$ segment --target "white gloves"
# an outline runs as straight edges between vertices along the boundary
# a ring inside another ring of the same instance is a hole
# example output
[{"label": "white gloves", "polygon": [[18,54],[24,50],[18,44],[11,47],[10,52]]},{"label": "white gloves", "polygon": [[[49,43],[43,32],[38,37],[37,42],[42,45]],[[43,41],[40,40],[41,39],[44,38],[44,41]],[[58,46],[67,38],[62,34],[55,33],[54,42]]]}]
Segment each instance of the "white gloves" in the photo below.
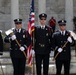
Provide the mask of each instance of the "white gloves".
[{"label": "white gloves", "polygon": [[72,38],[69,36],[67,40],[71,43],[72,43]]},{"label": "white gloves", "polygon": [[58,52],[61,53],[63,49],[62,48],[58,48]]},{"label": "white gloves", "polygon": [[22,45],[20,48],[21,51],[24,51],[25,49]]},{"label": "white gloves", "polygon": [[13,34],[11,37],[12,40],[15,40],[16,38],[15,34],[14,36]]},{"label": "white gloves", "polygon": [[32,55],[36,54],[35,53],[33,49],[31,52],[32,52]]}]

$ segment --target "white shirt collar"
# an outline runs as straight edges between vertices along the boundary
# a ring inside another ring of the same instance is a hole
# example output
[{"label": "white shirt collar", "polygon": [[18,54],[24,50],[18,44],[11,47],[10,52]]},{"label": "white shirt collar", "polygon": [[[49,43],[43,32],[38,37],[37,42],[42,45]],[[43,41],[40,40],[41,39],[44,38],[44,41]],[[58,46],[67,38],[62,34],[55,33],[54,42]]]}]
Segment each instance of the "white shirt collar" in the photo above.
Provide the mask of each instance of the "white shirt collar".
[{"label": "white shirt collar", "polygon": [[63,33],[64,36],[65,34],[65,30],[63,31],[60,30],[61,34]]},{"label": "white shirt collar", "polygon": [[20,34],[21,31],[21,27],[20,29],[16,29],[18,33],[19,32]]},{"label": "white shirt collar", "polygon": [[41,24],[41,28],[45,28],[45,24],[43,27]]}]

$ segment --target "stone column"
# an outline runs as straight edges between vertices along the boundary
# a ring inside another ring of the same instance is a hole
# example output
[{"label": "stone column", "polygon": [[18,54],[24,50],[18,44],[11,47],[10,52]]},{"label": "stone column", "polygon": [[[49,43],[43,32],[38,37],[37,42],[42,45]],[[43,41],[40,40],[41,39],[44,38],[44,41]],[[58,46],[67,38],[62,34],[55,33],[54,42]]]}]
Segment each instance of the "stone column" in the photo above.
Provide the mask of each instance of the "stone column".
[{"label": "stone column", "polygon": [[73,0],[65,0],[65,18],[67,22],[66,25],[67,23],[66,28],[69,30],[73,30]]},{"label": "stone column", "polygon": [[19,0],[11,0],[11,27],[12,27],[16,26],[14,25],[14,21],[13,20],[17,18],[19,18]]},{"label": "stone column", "polygon": [[[46,13],[46,0],[38,0],[38,15],[42,13]],[[39,24],[40,26],[40,23]]]}]

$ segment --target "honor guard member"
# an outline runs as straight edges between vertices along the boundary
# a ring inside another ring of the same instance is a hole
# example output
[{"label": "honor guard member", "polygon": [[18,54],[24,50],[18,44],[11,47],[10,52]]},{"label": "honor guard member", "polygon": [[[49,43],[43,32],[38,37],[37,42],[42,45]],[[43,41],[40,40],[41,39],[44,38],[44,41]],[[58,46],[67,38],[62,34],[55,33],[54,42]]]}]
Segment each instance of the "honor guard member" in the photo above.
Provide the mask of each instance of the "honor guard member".
[{"label": "honor guard member", "polygon": [[[13,75],[25,75],[25,70],[26,58],[24,54],[23,55],[23,50],[26,54],[26,50],[28,46],[29,46],[31,42],[31,38],[29,34],[26,30],[22,28],[22,19],[16,19],[14,20],[15,26],[17,28],[13,29],[14,35],[10,35],[5,37],[5,42],[10,42],[11,44],[10,50],[10,54],[13,66],[14,70],[14,71]],[[21,46],[19,49],[19,47],[15,40],[17,39]]]},{"label": "honor guard member", "polygon": [[[55,53],[55,57],[58,51],[59,53],[59,54],[56,59],[55,64],[56,62],[56,75],[61,75],[62,65],[64,65],[64,75],[69,75],[70,66],[71,54],[71,47],[70,49],[71,45],[74,45],[75,43],[75,42],[69,31],[66,30],[66,20],[62,20],[58,21],[59,26],[59,30],[53,34],[53,44],[52,42],[53,48],[56,48]],[[68,42],[62,50],[63,45],[67,42],[68,40]]]},{"label": "honor guard member", "polygon": [[47,16],[45,13],[43,13],[39,15],[40,25],[42,26],[38,27],[35,27],[34,36],[35,36],[34,40],[35,38],[35,46],[34,47],[35,53],[36,65],[37,75],[41,75],[41,71],[42,65],[43,63],[43,75],[48,75],[49,61],[49,56],[51,48],[51,41],[52,35],[52,31],[50,27],[46,26],[46,22]]},{"label": "honor guard member", "polygon": [[2,31],[0,29],[0,55],[3,55],[3,42],[2,33],[1,35]]}]

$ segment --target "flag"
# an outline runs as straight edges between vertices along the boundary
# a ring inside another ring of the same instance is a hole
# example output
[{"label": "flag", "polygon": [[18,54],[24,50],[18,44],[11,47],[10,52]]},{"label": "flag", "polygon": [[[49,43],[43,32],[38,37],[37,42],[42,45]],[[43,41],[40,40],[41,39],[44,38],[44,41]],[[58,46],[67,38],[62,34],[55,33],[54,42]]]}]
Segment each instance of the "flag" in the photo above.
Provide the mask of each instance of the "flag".
[{"label": "flag", "polygon": [[[34,0],[31,1],[30,10],[29,18],[28,27],[28,31],[31,37],[32,40],[32,32],[34,31],[35,19],[34,6]],[[28,48],[27,51],[28,63],[29,66],[32,66],[32,56],[33,58],[32,53],[32,42],[31,44]]]}]

